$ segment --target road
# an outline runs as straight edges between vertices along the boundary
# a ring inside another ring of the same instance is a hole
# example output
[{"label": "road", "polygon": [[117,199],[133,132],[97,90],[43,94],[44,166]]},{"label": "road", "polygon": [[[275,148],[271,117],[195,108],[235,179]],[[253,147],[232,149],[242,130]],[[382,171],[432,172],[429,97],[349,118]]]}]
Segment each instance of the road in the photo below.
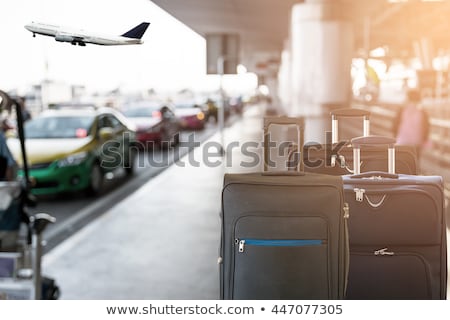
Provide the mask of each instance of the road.
[{"label": "road", "polygon": [[31,213],[45,212],[50,214],[56,218],[56,223],[48,227],[44,235],[44,239],[47,243],[46,248],[47,252],[80,229],[118,203],[151,179],[173,164],[178,159],[189,152],[193,147],[194,140],[197,145],[206,140],[218,130],[215,124],[209,123],[204,130],[198,131],[187,131],[182,133],[180,139],[181,142],[179,146],[165,150],[158,149],[146,151],[143,150],[138,153],[135,164],[135,174],[130,177],[126,176],[124,170],[120,169],[113,173],[106,176],[103,188],[101,194],[95,197],[87,197],[83,192],[66,194],[54,196],[39,197],[37,206],[29,209]]}]

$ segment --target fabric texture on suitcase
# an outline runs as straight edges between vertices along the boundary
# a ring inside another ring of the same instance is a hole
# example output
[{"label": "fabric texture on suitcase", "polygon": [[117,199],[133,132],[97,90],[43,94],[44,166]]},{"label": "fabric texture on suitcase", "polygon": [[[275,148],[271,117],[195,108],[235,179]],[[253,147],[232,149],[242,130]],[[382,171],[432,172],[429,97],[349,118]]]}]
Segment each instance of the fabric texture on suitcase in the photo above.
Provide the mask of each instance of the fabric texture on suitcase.
[{"label": "fabric texture on suitcase", "polygon": [[[421,176],[394,174],[393,158],[395,154],[393,144],[395,140],[391,139],[389,162],[392,172],[368,172],[356,175],[343,176],[345,200],[349,205],[351,214],[349,218],[350,266],[347,299],[446,299],[447,279],[447,267],[446,226],[444,204],[443,179],[439,176]],[[369,141],[380,142],[389,140],[389,138],[372,136],[353,140],[358,150],[354,158],[359,158],[360,144]]]},{"label": "fabric texture on suitcase", "polygon": [[340,299],[344,298],[348,267],[348,246],[346,218],[348,212],[344,205],[342,179],[334,176],[311,174],[278,176],[256,173],[252,174],[225,174],[222,198],[221,280],[221,299]]}]

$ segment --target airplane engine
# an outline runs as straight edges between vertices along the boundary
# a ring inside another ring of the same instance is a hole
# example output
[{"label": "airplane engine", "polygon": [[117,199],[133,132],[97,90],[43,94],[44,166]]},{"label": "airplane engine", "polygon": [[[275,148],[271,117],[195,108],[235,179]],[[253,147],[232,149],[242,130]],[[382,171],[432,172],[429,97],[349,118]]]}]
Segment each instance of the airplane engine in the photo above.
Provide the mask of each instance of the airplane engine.
[{"label": "airplane engine", "polygon": [[55,36],[55,40],[61,42],[72,42],[74,41],[74,37],[66,35],[58,35],[58,34]]}]

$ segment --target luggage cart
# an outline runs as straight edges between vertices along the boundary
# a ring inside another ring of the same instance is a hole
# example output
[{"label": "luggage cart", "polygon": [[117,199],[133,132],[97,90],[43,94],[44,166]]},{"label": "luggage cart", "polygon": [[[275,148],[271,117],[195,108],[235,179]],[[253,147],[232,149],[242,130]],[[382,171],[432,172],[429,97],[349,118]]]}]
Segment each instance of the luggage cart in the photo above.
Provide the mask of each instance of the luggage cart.
[{"label": "luggage cart", "polygon": [[55,218],[45,213],[40,213],[33,215],[28,215],[27,208],[36,204],[29,191],[30,187],[23,126],[23,119],[19,103],[0,90],[2,106],[15,107],[17,116],[18,132],[22,151],[24,178],[20,181],[0,181],[0,299],[16,300],[49,299],[59,299],[59,289],[54,280],[50,278],[43,277],[41,273],[41,261],[43,249],[42,235],[48,224],[55,222]]}]

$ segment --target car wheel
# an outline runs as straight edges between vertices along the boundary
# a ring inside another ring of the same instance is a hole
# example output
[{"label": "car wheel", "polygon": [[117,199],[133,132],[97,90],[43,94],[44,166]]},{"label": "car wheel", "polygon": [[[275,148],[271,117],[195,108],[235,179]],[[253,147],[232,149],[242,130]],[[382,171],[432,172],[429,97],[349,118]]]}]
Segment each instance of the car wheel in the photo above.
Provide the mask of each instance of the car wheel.
[{"label": "car wheel", "polygon": [[99,164],[96,162],[94,162],[91,168],[89,179],[89,185],[87,191],[88,195],[93,196],[98,195],[101,191],[103,184],[103,173],[101,169]]}]

